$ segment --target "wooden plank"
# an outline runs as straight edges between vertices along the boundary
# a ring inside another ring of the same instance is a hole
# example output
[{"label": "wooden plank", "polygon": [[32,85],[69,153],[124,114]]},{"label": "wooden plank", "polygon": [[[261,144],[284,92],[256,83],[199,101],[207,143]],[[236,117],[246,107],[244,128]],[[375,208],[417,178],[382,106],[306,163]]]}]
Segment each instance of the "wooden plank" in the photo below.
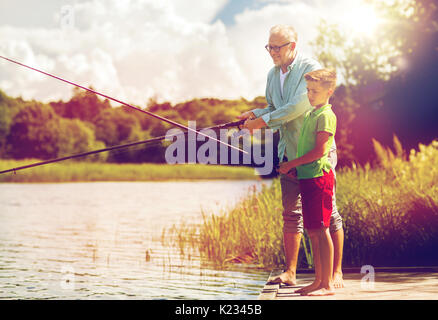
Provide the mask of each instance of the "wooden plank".
[{"label": "wooden plank", "polygon": [[267,281],[258,298],[260,300],[271,300],[276,298],[277,292],[280,286],[280,284],[273,284],[271,283],[273,279],[279,275],[280,275],[282,271],[280,270],[272,270],[270,274]]},{"label": "wooden plank", "polygon": [[275,269],[271,274],[267,282],[258,299],[282,300],[301,299],[356,300],[401,300],[405,299],[426,300],[438,300],[438,272],[425,272],[420,268],[404,270],[406,272],[398,272],[402,269],[395,269],[385,268],[385,271],[376,271],[374,275],[374,282],[359,272],[344,273],[345,288],[335,289],[336,294],[334,296],[318,297],[302,296],[293,292],[299,288],[308,285],[313,281],[313,274],[305,273],[301,273],[297,274],[297,286],[291,286],[283,284],[269,284],[270,281],[282,272]]}]

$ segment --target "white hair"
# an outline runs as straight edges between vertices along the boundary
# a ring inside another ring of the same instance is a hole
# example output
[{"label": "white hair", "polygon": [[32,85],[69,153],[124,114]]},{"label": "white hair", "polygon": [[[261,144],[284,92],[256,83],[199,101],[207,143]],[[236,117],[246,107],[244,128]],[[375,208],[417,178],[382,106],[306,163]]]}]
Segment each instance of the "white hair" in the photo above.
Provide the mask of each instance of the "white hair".
[{"label": "white hair", "polygon": [[298,37],[297,33],[293,27],[294,26],[288,25],[281,24],[273,26],[270,30],[270,35],[275,34],[280,34],[282,35],[292,42],[296,42],[298,41]]}]

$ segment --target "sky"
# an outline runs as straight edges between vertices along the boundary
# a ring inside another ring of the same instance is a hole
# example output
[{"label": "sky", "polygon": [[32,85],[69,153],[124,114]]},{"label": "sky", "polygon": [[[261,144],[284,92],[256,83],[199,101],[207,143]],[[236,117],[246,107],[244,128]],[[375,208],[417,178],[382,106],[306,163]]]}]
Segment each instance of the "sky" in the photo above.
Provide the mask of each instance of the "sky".
[{"label": "sky", "polygon": [[[331,22],[343,24],[346,29],[366,25],[365,17],[356,16],[363,4],[362,0],[211,0],[42,0],[38,1],[10,0],[0,0],[0,55],[10,58],[85,86],[91,86],[98,91],[123,101],[143,106],[151,99],[161,102],[167,101],[177,103],[197,98],[211,97],[225,99],[253,98],[264,95],[267,73],[273,65],[270,56],[264,48],[268,41],[270,28],[277,24],[292,24],[298,32],[298,50],[310,56],[314,55],[310,43],[317,35],[316,29],[322,18]],[[0,59],[0,89],[10,96],[47,102],[61,100],[67,101],[73,93],[71,86],[35,72]]]}]

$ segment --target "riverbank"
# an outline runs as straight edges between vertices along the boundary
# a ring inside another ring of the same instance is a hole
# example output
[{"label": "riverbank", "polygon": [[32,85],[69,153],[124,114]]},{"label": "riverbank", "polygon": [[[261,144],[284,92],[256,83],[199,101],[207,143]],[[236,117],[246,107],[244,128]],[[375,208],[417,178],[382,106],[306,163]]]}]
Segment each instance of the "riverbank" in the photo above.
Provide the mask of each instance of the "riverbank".
[{"label": "riverbank", "polygon": [[[55,163],[17,171],[16,174],[10,173],[0,175],[0,182],[70,182],[115,181],[154,181],[177,180],[202,180],[206,179],[211,180],[255,180],[260,178],[255,172],[254,168],[235,166],[191,164],[180,164],[176,165],[160,164],[124,164],[66,161],[61,163]],[[4,170],[34,163],[40,161],[39,159],[10,160],[0,159],[0,170]]]}]

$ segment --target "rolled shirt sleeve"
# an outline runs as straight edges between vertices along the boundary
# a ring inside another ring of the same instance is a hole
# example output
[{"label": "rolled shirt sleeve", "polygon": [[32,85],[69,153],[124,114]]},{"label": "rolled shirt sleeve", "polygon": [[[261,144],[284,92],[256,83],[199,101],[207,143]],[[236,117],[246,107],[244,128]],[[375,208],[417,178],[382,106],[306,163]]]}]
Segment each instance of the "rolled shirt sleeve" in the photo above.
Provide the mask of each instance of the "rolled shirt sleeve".
[{"label": "rolled shirt sleeve", "polygon": [[256,118],[258,118],[264,115],[274,111],[276,109],[273,106],[269,105],[265,108],[259,108],[251,110],[254,114]]},{"label": "rolled shirt sleeve", "polygon": [[278,129],[280,126],[286,122],[293,120],[302,115],[311,108],[308,98],[306,93],[300,95],[293,98],[292,102],[286,104],[281,107],[274,110],[261,116],[267,126],[274,130]]},{"label": "rolled shirt sleeve", "polygon": [[325,132],[329,133],[334,136],[336,132],[336,124],[337,120],[333,113],[329,113],[331,114],[324,114],[319,118],[318,119],[317,123],[316,132]]}]

